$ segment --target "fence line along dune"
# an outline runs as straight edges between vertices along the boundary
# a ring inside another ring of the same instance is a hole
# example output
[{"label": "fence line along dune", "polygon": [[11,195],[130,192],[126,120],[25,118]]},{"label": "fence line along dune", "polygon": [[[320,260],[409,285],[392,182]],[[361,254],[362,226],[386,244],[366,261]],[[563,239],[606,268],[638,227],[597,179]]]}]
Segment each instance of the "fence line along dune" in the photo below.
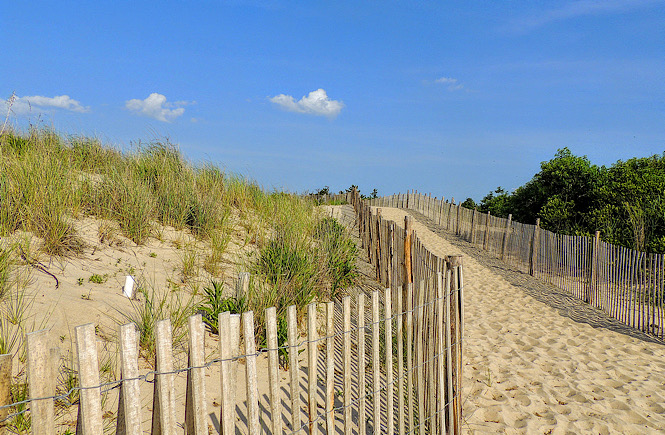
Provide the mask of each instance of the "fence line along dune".
[{"label": "fence line along dune", "polygon": [[[298,323],[295,306],[288,307],[286,340],[280,343],[275,308],[265,310],[266,344],[257,343],[254,335],[257,325],[252,310],[236,315],[226,312],[218,314],[219,347],[212,357],[206,355],[204,323],[200,314],[188,318],[187,366],[179,368],[174,360],[172,324],[169,319],[155,322],[155,370],[139,366],[138,335],[133,323],[119,326],[121,380],[101,382],[96,327],[91,323],[75,327],[75,343],[79,385],[61,394],[56,394],[52,344],[47,330],[30,333],[27,338],[27,361],[28,399],[22,403],[7,403],[8,395],[0,394],[0,419],[5,420],[29,415],[33,434],[56,434],[55,407],[78,396],[77,433],[101,433],[105,429],[127,434],[153,433],[174,434],[186,429],[187,434],[230,433],[336,433],[460,433],[462,429],[461,381],[462,377],[463,285],[462,261],[459,256],[433,255],[414,233],[395,231],[396,223],[385,220],[371,210],[356,194],[352,197],[361,240],[385,290],[368,292],[358,287],[340,300],[308,304],[305,326]],[[278,370],[280,362],[288,367],[286,372]],[[109,403],[118,403],[116,408],[108,409]],[[210,390],[216,399],[210,403]]]},{"label": "fence line along dune", "polygon": [[[457,223],[458,206],[450,206],[451,213],[439,214],[441,203],[424,196],[409,195],[409,210],[390,208],[394,204],[406,209],[406,195],[370,200],[386,219],[403,222],[405,215],[414,215],[414,232],[431,253],[464,254],[464,331],[462,360],[464,365],[462,390],[463,412],[462,432],[476,434],[494,433],[609,434],[659,434],[665,432],[665,346],[657,339],[624,325],[604,311],[579,299],[569,290],[558,288],[528,274],[529,251],[522,255],[524,263],[520,269],[500,261],[500,250],[483,254],[484,232],[478,231],[486,223],[469,213],[466,224],[462,219],[464,209]],[[499,222],[494,236],[488,236],[487,245],[501,246],[504,222]],[[462,241],[470,236],[473,218],[475,245]],[[464,236],[460,239],[456,234],[458,227]],[[515,239],[519,240],[519,233],[515,231]]]},{"label": "fence line along dune", "polygon": [[512,267],[552,284],[625,324],[663,340],[665,336],[665,255],[641,252],[626,248],[615,246],[600,240],[598,232],[592,237],[560,235],[540,228],[538,220],[535,226],[513,221],[511,216],[506,219],[479,212],[416,192],[411,192],[369,200],[372,206],[405,208],[419,212],[431,219],[442,228],[455,234],[470,243],[498,257]]}]

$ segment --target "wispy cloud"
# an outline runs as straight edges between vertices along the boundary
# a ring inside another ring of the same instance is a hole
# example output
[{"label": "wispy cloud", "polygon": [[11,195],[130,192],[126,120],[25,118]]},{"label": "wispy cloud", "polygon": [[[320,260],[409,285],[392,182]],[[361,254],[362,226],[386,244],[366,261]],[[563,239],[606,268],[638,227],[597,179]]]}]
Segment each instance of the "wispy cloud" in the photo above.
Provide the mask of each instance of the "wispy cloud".
[{"label": "wispy cloud", "polygon": [[167,102],[167,98],[163,95],[158,93],[151,93],[145,100],[136,99],[126,100],[125,107],[132,112],[138,115],[149,117],[164,122],[170,122],[183,115],[185,111],[184,106],[194,104],[194,102],[182,101],[172,102]]},{"label": "wispy cloud", "polygon": [[[51,109],[60,109],[74,112],[83,113],[90,111],[90,107],[83,106],[80,102],[71,98],[67,95],[50,97],[40,96],[33,96],[15,97],[11,106],[11,111],[16,115],[23,115],[35,112],[42,112]],[[9,101],[4,101],[5,111],[9,108]]]},{"label": "wispy cloud", "polygon": [[622,13],[637,9],[645,8],[653,5],[665,3],[663,0],[581,0],[569,2],[560,7],[546,10],[541,13],[513,20],[508,26],[510,30],[518,32],[526,32],[555,21],[559,21],[581,17],[604,14],[613,14]]},{"label": "wispy cloud", "polygon": [[435,80],[434,83],[439,84],[446,86],[447,90],[453,92],[451,91],[455,91],[463,89],[465,87],[460,83],[459,83],[458,79],[450,77],[442,77]]},{"label": "wispy cloud", "polygon": [[317,89],[304,96],[297,102],[293,96],[282,94],[268,99],[286,110],[301,113],[305,113],[332,118],[336,117],[345,106],[342,101],[335,100],[331,100],[324,89]]}]

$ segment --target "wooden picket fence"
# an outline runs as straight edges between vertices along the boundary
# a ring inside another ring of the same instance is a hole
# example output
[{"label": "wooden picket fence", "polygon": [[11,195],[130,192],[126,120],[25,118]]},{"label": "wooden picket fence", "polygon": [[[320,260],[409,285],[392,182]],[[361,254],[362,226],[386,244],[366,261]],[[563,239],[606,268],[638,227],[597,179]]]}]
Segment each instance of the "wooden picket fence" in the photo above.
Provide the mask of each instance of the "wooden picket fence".
[{"label": "wooden picket fence", "polygon": [[[27,334],[27,376],[29,388],[28,410],[22,411],[3,394],[2,385],[12,375],[0,371],[0,420],[7,421],[29,412],[33,434],[52,434],[63,430],[56,425],[55,404],[78,392],[77,434],[100,434],[109,428],[108,411],[115,412],[112,430],[119,434],[166,434],[251,433],[316,433],[375,434],[440,433],[460,434],[461,426],[461,402],[463,307],[463,277],[461,256],[438,258],[426,250],[410,227],[398,232],[394,224],[372,213],[354,192],[348,196],[359,218],[360,235],[386,290],[368,293],[358,288],[338,301],[308,305],[305,325],[299,325],[294,305],[287,309],[288,338],[279,343],[275,308],[266,309],[266,347],[256,347],[254,313],[245,311],[241,316],[226,312],[219,315],[219,347],[212,361],[205,351],[205,328],[200,315],[190,317],[186,368],[178,368],[174,354],[170,321],[157,321],[154,370],[139,369],[139,340],[134,324],[121,325],[118,330],[121,379],[100,384],[98,340],[93,323],[74,328],[79,385],[65,394],[56,395],[54,355],[47,330]],[[113,391],[118,393],[117,410],[103,407],[103,395]],[[280,350],[288,353],[287,377],[279,368]],[[141,401],[141,391],[153,390],[149,412]],[[210,406],[206,391],[214,391],[218,402]],[[211,372],[219,372],[216,382],[210,382]],[[178,390],[183,377],[187,377],[182,391]],[[0,356],[1,366],[8,356]]]},{"label": "wooden picket fence", "polygon": [[603,242],[598,231],[594,237],[572,236],[557,234],[540,228],[538,220],[535,226],[512,221],[512,214],[506,219],[462,207],[458,204],[415,192],[410,192],[369,200],[370,205],[411,209],[421,213],[433,220],[435,224],[452,232],[467,241],[491,253],[522,272],[535,276],[602,310],[608,315],[629,326],[661,339],[665,339],[665,255],[641,252]]}]

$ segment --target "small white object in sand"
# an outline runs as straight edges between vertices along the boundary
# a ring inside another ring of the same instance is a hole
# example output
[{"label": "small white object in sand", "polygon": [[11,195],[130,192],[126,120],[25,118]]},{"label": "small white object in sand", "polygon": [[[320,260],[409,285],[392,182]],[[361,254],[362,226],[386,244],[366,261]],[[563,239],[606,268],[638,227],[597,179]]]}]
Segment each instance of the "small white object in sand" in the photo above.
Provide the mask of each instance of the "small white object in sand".
[{"label": "small white object in sand", "polygon": [[125,284],[123,288],[123,292],[125,296],[131,299],[133,297],[134,291],[134,284],[135,282],[133,277],[128,275],[126,278]]}]

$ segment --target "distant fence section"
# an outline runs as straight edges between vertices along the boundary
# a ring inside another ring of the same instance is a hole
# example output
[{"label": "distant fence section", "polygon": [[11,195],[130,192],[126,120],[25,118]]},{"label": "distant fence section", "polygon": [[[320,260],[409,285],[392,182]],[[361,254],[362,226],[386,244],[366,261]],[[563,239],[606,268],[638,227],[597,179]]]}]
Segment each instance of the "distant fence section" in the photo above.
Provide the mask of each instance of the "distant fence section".
[{"label": "distant fence section", "polygon": [[512,221],[512,215],[505,219],[465,208],[415,191],[369,200],[369,205],[381,207],[395,207],[415,210],[432,219],[434,223],[469,242],[493,254],[515,268],[554,285],[597,308],[601,309],[610,316],[634,328],[664,340],[665,286],[665,263],[663,254],[646,253],[612,245],[601,240],[598,232],[592,237],[560,235],[540,228],[538,220],[535,226]]},{"label": "distant fence section", "polygon": [[[266,309],[266,344],[256,347],[254,313],[233,314],[228,312],[219,314],[219,346],[214,355],[206,355],[205,341],[206,331],[200,315],[190,316],[186,367],[178,367],[169,319],[155,323],[155,370],[145,370],[139,362],[139,336],[133,323],[118,327],[121,380],[101,383],[96,328],[92,323],[75,327],[75,344],[79,385],[61,394],[56,394],[54,352],[47,330],[27,335],[27,360],[28,400],[10,404],[8,391],[12,370],[0,372],[0,421],[10,424],[17,417],[30,418],[32,434],[51,434],[64,431],[57,424],[57,407],[78,403],[77,434],[100,434],[108,430],[121,434],[169,434],[182,433],[202,435],[211,433],[315,433],[460,434],[461,426],[463,299],[463,276],[461,256],[437,257],[423,247],[407,219],[401,231],[394,222],[384,220],[353,192],[345,197],[354,206],[362,242],[386,290],[368,293],[358,288],[339,301],[309,304],[304,321],[298,322],[295,305],[287,308],[286,338],[279,335],[275,308]],[[105,409],[111,401],[102,399],[112,392],[117,396],[117,409]],[[280,356],[288,355],[288,373],[279,373]],[[147,391],[152,398],[148,410],[141,399]],[[213,391],[216,403],[205,393]],[[0,357],[4,365],[10,355]]]}]

